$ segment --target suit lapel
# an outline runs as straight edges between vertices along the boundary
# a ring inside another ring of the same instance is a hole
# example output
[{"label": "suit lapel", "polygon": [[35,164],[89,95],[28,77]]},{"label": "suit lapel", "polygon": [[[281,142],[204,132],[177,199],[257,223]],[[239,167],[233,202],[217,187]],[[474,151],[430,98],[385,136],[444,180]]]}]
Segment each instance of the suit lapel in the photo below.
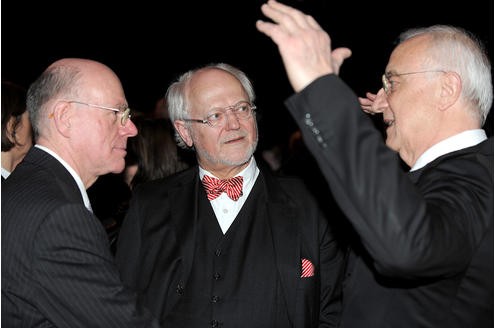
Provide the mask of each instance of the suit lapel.
[{"label": "suit lapel", "polygon": [[276,258],[276,263],[278,270],[287,307],[291,322],[294,322],[294,318],[296,303],[297,287],[300,275],[300,240],[296,220],[296,213],[290,209],[287,205],[288,200],[285,193],[272,175],[261,172],[264,179],[267,197],[264,206],[268,217],[269,225],[271,231]]},{"label": "suit lapel", "polygon": [[181,182],[171,189],[171,194],[176,195],[171,213],[171,221],[177,228],[177,238],[183,245],[182,249],[183,271],[180,288],[184,288],[185,282],[189,276],[192,268],[192,262],[194,258],[194,247],[196,239],[199,217],[198,213],[200,197],[206,198],[204,191],[199,189],[201,186],[197,167],[191,169],[189,174],[181,179]]}]

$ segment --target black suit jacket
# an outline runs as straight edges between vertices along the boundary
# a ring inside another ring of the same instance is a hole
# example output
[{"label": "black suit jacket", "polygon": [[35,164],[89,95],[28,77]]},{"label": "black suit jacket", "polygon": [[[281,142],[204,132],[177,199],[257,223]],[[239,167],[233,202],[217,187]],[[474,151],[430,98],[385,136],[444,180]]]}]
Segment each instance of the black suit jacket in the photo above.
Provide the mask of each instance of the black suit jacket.
[{"label": "black suit jacket", "polygon": [[[198,197],[206,199],[206,194],[199,178],[197,166],[170,177],[145,184],[134,191],[129,210],[121,228],[117,245],[117,260],[124,282],[135,288],[143,295],[147,307],[157,316],[161,318],[161,322],[165,327],[168,323],[163,321],[182,293],[195,293],[188,289],[187,283],[193,260],[193,250],[198,223]],[[335,327],[340,313],[339,282],[342,271],[342,255],[332,234],[327,220],[321,213],[313,200],[300,181],[292,178],[276,179],[267,172],[262,170],[258,179],[262,176],[265,182],[262,189],[267,201],[256,205],[265,210],[271,229],[275,252],[275,260],[279,273],[285,300],[278,301],[286,302],[292,327]],[[301,277],[301,255],[303,246],[315,266],[315,276],[309,280],[303,281]],[[240,313],[237,327],[249,326],[253,319],[251,313]],[[253,294],[263,298],[263,291],[253,287]],[[261,252],[268,245],[260,245]]]},{"label": "black suit jacket", "polygon": [[2,185],[1,220],[2,270],[2,327],[158,327],[157,320],[152,325],[149,313],[146,317],[137,315],[138,309],[135,296],[123,287],[109,247],[107,235],[101,223],[84,205],[80,192],[74,179],[61,163],[44,151],[33,147],[28,153],[23,161]]},{"label": "black suit jacket", "polygon": [[420,170],[410,174],[403,173],[398,155],[386,147],[381,136],[367,116],[361,111],[355,94],[334,74],[320,78],[299,93],[288,99],[286,104],[300,127],[306,144],[316,159],[332,190],[333,194],[359,236],[361,244],[354,244],[345,283],[342,327],[464,327],[493,327],[493,137],[473,147],[445,154]]}]

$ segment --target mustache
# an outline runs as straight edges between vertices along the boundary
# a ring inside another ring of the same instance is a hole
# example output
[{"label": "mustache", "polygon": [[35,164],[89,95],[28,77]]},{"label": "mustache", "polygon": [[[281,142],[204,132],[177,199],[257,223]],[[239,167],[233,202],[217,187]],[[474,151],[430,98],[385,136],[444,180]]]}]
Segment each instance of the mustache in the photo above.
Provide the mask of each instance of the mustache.
[{"label": "mustache", "polygon": [[229,135],[223,136],[220,141],[222,143],[226,143],[235,140],[243,138],[246,138],[248,135],[248,133],[244,131],[238,131]]}]

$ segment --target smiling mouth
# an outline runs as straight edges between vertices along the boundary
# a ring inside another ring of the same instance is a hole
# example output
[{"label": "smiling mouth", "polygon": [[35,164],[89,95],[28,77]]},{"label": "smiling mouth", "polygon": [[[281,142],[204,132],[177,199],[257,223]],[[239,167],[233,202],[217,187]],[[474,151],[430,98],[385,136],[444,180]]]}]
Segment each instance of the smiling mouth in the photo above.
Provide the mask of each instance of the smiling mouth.
[{"label": "smiling mouth", "polygon": [[226,144],[233,143],[241,140],[245,137],[239,137],[225,141]]}]

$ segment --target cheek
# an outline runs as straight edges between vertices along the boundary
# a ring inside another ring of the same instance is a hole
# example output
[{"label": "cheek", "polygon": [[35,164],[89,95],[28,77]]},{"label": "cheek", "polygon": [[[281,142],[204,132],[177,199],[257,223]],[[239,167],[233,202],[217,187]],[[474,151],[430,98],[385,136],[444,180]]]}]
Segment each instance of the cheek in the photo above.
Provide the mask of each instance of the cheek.
[{"label": "cheek", "polygon": [[22,139],[20,140],[22,143],[31,142],[32,136],[31,125],[28,116],[24,115],[22,120],[18,132],[19,130],[18,137]]},{"label": "cheek", "polygon": [[23,124],[23,125],[19,130],[18,138],[20,138],[19,142],[20,142],[23,144],[31,144],[32,139],[32,135],[30,126],[28,125]]},{"label": "cheek", "polygon": [[248,133],[250,140],[253,142],[257,140],[257,125],[255,121],[252,121],[251,124],[247,124],[245,127],[245,129]]},{"label": "cheek", "polygon": [[83,148],[89,153],[99,153],[101,156],[108,152],[111,147],[115,142],[117,136],[113,128],[105,124],[98,123],[94,125],[89,126],[85,129],[80,129],[79,133],[82,137],[79,139],[80,145]]},{"label": "cheek", "polygon": [[196,130],[191,132],[190,136],[191,136],[193,142],[193,146],[197,149],[204,149],[210,152],[214,149],[218,148],[218,134],[211,128],[210,127],[211,131],[204,131],[204,129],[199,131]]}]

